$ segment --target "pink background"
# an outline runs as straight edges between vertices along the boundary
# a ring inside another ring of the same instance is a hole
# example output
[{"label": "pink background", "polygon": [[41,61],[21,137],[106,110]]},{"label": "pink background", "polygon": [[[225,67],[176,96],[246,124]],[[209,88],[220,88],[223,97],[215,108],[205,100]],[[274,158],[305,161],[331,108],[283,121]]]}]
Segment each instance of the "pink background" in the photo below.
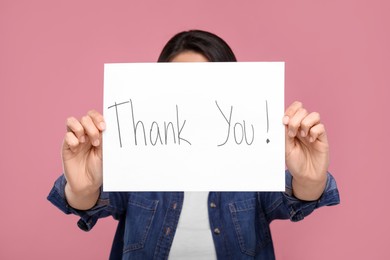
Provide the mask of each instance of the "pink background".
[{"label": "pink background", "polygon": [[107,259],[116,224],[112,218],[103,219],[90,233],[81,232],[76,225],[77,217],[64,215],[47,201],[46,197],[54,181],[61,172],[60,148],[65,129],[65,119],[71,115],[79,117],[92,108],[102,109],[103,62],[128,62],[155,61],[164,43],[176,32],[192,28],[209,30],[220,35],[231,45],[240,61],[286,61],[286,104],[299,99],[310,110],[320,112],[327,129],[331,145],[331,171],[337,179],[342,201],[341,205],[318,210],[302,222],[276,221],[271,225],[278,259],[390,259],[389,244],[390,225],[388,218],[390,209],[387,197],[389,193],[389,109],[386,105],[390,96],[389,90],[390,30],[389,2],[385,0],[341,0],[253,1],[211,0],[184,1],[180,0],[148,1],[64,1],[40,0],[32,1],[0,0],[0,111],[1,115],[0,188],[1,207],[0,232],[0,259]]}]

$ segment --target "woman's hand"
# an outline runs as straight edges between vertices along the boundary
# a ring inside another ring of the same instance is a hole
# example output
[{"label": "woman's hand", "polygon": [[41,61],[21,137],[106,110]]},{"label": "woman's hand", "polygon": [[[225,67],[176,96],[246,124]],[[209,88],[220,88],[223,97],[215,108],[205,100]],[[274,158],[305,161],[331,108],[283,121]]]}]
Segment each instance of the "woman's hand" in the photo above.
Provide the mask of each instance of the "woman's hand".
[{"label": "woman's hand", "polygon": [[103,116],[95,110],[90,110],[88,114],[82,117],[80,121],[73,117],[67,118],[67,127],[68,131],[65,136],[62,147],[62,156],[64,172],[67,182],[65,189],[65,194],[68,202],[72,207],[83,210],[89,209],[94,206],[99,196],[100,188],[102,184],[102,132],[105,128]]},{"label": "woman's hand", "polygon": [[309,113],[300,102],[295,102],[286,109],[283,121],[285,128],[286,143],[285,146],[286,165],[293,177],[293,192],[296,197],[303,200],[315,200],[319,198],[323,192],[326,184],[328,166],[329,164],[329,147],[326,133],[324,125],[320,121],[320,115],[315,112]]}]

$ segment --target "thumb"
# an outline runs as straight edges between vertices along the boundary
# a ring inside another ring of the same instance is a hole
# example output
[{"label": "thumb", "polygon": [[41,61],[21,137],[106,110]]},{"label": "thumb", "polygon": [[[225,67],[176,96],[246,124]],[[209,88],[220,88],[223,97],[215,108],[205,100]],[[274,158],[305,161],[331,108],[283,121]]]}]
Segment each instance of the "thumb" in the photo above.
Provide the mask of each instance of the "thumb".
[{"label": "thumb", "polygon": [[295,144],[295,136],[290,136],[289,133],[288,125],[289,123],[289,117],[287,116],[286,115],[283,119],[283,123],[285,127],[285,150],[286,154],[289,154],[292,149],[294,148]]},{"label": "thumb", "polygon": [[294,147],[295,145],[295,137],[290,137],[288,134],[288,126],[285,126],[285,150],[287,155]]},{"label": "thumb", "polygon": [[98,147],[96,147],[97,151],[97,155],[100,159],[101,161],[102,159],[102,150],[103,142],[102,137],[103,133],[100,133],[100,135],[99,139],[100,143]]}]

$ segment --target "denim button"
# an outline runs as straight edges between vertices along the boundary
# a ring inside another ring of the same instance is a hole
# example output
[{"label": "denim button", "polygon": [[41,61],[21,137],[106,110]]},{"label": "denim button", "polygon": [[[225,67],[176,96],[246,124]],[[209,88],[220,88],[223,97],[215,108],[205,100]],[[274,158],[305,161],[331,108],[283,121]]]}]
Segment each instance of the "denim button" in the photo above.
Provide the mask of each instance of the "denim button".
[{"label": "denim button", "polygon": [[218,235],[220,234],[220,229],[219,228],[215,228],[214,231],[215,234]]},{"label": "denim button", "polygon": [[210,205],[211,208],[216,208],[216,204],[213,202],[211,202]]}]

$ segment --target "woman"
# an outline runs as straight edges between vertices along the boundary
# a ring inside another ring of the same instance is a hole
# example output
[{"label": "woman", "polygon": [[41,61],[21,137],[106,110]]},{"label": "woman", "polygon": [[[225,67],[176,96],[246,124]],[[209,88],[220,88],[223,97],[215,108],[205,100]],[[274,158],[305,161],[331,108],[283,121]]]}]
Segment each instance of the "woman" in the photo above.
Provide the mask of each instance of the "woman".
[{"label": "woman", "polygon": [[[104,117],[98,112],[93,110],[79,120],[70,116],[67,121],[68,131],[65,136],[62,149],[64,173],[56,182],[48,198],[55,205],[68,214],[72,213],[80,216],[79,227],[84,230],[90,230],[99,218],[111,215],[119,221],[111,252],[110,259],[194,259],[275,259],[269,224],[273,219],[282,219],[301,220],[315,209],[321,206],[339,204],[339,196],[335,181],[327,171],[329,162],[329,151],[325,127],[321,124],[319,113],[308,113],[299,102],[295,102],[288,107],[282,120],[286,130],[286,192],[190,192],[117,192],[107,193],[101,191],[102,181],[102,157],[101,136],[105,128]],[[235,55],[225,41],[212,33],[196,30],[178,33],[163,47],[158,62],[217,62],[236,61]]]}]

